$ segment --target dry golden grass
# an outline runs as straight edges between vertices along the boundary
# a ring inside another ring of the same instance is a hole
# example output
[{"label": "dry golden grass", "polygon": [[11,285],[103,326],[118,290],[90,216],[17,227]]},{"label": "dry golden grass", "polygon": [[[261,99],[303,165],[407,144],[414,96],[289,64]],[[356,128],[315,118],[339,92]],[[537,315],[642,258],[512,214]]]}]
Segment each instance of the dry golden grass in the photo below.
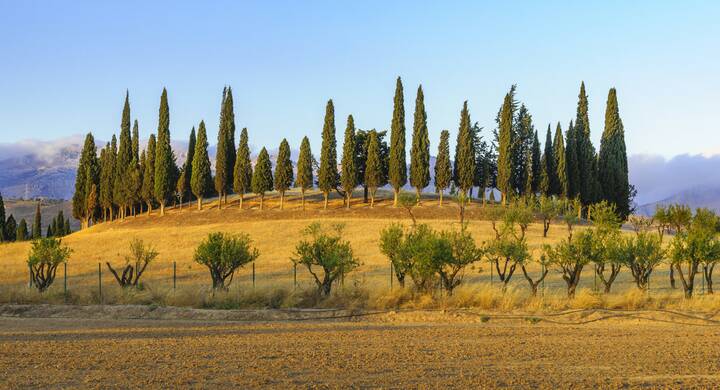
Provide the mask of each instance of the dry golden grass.
[{"label": "dry golden grass", "polygon": [[[63,269],[58,270],[58,279],[49,292],[42,295],[23,287],[28,279],[26,261],[30,243],[0,244],[0,302],[61,302],[67,300],[78,303],[98,302],[98,263],[101,263],[104,302],[116,303],[153,303],[167,305],[230,307],[278,307],[322,305],[328,307],[336,305],[372,308],[401,307],[475,307],[504,310],[582,307],[628,307],[666,306],[681,301],[679,292],[668,289],[666,266],[660,267],[653,276],[651,298],[635,289],[627,272],[623,272],[614,285],[614,294],[606,295],[591,293],[595,283],[591,267],[586,268],[577,297],[571,303],[564,295],[564,284],[558,273],[551,271],[546,280],[543,298],[532,298],[521,272],[517,271],[507,291],[501,291],[488,263],[479,263],[466,270],[462,287],[450,298],[437,293],[434,297],[417,295],[397,288],[390,292],[389,262],[377,247],[380,231],[393,221],[411,224],[407,210],[393,207],[387,198],[380,200],[373,209],[362,203],[361,194],[357,193],[350,210],[344,209],[340,199],[333,198],[327,211],[323,210],[319,193],[310,194],[305,212],[301,210],[297,193],[289,193],[285,210],[279,210],[277,198],[271,197],[265,200],[265,210],[259,211],[257,199],[247,197],[243,210],[238,209],[236,197],[220,210],[216,200],[207,203],[202,211],[197,211],[194,204],[168,210],[164,218],[155,213],[97,225],[89,229],[75,233],[62,240],[74,251],[68,263],[69,297],[63,295]],[[297,269],[298,288],[294,288],[291,255],[304,227],[315,220],[346,224],[346,234],[363,266],[346,277],[344,288],[336,288],[336,296],[322,303],[308,297],[305,291],[313,288],[311,277],[304,269]],[[252,289],[252,267],[248,265],[237,274],[228,293],[211,295],[209,290],[210,280],[206,269],[192,260],[194,248],[211,232],[249,233],[261,254],[255,265],[256,281]],[[161,255],[150,265],[143,278],[145,288],[140,291],[123,291],[118,286],[104,263],[122,264],[130,242],[134,237],[152,243]],[[458,206],[450,201],[440,208],[434,199],[426,199],[413,211],[419,221],[438,229],[448,229],[458,226]],[[490,222],[484,219],[487,209],[475,202],[467,208],[466,215],[470,230],[478,244],[493,237]],[[565,225],[553,224],[547,238],[542,238],[542,224],[532,224],[528,232],[528,242],[535,256],[539,256],[542,246],[566,238]],[[710,297],[711,303],[697,299],[684,305],[720,306]],[[172,289],[173,261],[176,265],[177,289]],[[530,272],[539,272],[539,266],[532,266]]]}]

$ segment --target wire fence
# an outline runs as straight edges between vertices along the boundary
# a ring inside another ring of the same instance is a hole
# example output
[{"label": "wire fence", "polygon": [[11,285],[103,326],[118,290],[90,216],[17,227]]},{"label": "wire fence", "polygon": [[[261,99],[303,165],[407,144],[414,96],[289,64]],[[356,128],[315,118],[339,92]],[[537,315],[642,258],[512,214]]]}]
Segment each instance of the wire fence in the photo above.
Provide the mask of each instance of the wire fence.
[{"label": "wire fence", "polygon": [[[302,266],[292,263],[287,267],[267,266],[259,273],[255,261],[236,271],[231,287],[237,291],[249,291],[257,289],[272,290],[280,289],[291,290],[315,288],[315,282],[310,272]],[[57,273],[55,282],[50,290],[68,296],[72,294],[82,293],[95,297],[97,303],[105,303],[108,292],[115,293],[124,290],[103,264],[98,261],[96,271],[90,273],[86,264],[73,272],[73,267],[66,262]],[[152,263],[148,273],[140,281],[140,286],[174,291],[183,288],[192,290],[199,294],[211,291],[211,279],[207,269],[189,266],[180,268],[175,260],[171,262]],[[376,290],[383,289],[391,291],[400,288],[393,271],[392,264],[383,265],[365,266],[360,270],[341,275],[336,284],[335,289],[344,289],[346,285]],[[470,287],[488,286],[492,288],[506,288],[526,291],[530,295],[531,289],[522,273],[516,272],[506,287],[498,278],[497,273],[489,263],[483,263],[468,267],[463,274],[461,287]],[[654,270],[646,293],[664,293],[682,290],[681,282],[677,279],[676,290],[671,287],[669,279],[669,266],[663,265]],[[566,290],[566,284],[559,272],[551,270],[537,289],[539,294],[563,294]],[[600,293],[603,289],[592,264],[585,267],[577,290],[588,289]],[[637,288],[628,270],[624,269],[612,285],[612,293],[620,293]],[[707,293],[702,273],[697,273],[695,295],[703,295]],[[537,266],[528,270],[531,277],[536,280],[542,275],[543,269]],[[28,282],[23,285],[29,289],[33,288],[28,268]],[[4,287],[21,286],[17,282],[3,283]],[[442,293],[442,286],[438,283],[436,288],[438,293]],[[412,281],[408,278],[406,285],[411,287]]]}]

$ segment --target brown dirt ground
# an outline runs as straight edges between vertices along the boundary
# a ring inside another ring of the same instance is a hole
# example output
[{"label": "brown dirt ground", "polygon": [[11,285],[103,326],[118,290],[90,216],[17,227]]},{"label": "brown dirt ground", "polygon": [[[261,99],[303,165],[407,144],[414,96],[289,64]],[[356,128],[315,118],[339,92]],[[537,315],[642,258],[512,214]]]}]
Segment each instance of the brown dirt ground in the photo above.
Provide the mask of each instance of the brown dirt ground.
[{"label": "brown dirt ground", "polygon": [[[621,388],[625,387],[716,388],[720,385],[720,329],[711,320],[700,321],[680,314],[654,312],[613,318],[577,326],[494,317],[488,319],[474,313],[421,312],[391,313],[329,321],[295,321],[308,315],[268,313],[265,321],[217,321],[210,312],[185,309],[173,314],[158,308],[162,315],[152,315],[152,308],[85,307],[81,309],[5,306],[0,308],[0,377],[5,388],[181,388],[269,387],[280,388],[345,388],[349,387],[420,388],[456,387],[461,388],[515,387],[542,388]],[[603,314],[592,311],[562,313],[552,318],[560,323],[602,318]],[[242,319],[259,313],[229,311],[224,317]]]}]

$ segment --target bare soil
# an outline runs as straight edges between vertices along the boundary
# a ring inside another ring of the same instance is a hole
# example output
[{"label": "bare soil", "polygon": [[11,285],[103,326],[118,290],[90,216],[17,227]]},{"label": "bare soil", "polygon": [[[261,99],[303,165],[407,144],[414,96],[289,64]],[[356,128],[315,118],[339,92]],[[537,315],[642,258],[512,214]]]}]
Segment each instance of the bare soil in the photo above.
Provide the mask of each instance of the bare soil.
[{"label": "bare soil", "polygon": [[654,311],[636,312],[616,312],[581,310],[538,316],[517,314],[495,315],[464,311],[424,311],[369,313],[356,317],[342,311],[218,311],[130,306],[30,306],[0,305],[0,377],[5,388],[258,388],[314,388],[381,387],[385,388],[430,387],[484,388],[495,387],[558,388],[622,388],[626,387],[713,388],[720,386],[720,329],[713,315]]}]

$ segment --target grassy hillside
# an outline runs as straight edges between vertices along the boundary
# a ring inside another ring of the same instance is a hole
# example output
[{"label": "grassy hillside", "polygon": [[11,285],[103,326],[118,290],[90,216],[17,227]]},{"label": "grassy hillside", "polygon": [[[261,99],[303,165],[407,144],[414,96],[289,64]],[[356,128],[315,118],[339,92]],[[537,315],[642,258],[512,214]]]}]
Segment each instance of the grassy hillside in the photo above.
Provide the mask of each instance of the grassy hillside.
[{"label": "grassy hillside", "polygon": [[[361,268],[346,278],[346,285],[360,285],[372,289],[390,289],[389,261],[378,249],[379,231],[395,220],[409,225],[411,221],[407,210],[392,207],[391,200],[381,200],[372,210],[358,197],[350,210],[346,210],[339,199],[333,199],[328,210],[324,212],[318,199],[312,199],[303,212],[293,193],[284,210],[279,210],[277,199],[266,200],[266,210],[260,211],[255,199],[245,202],[246,209],[240,211],[234,201],[220,210],[214,201],[199,212],[193,205],[170,209],[163,218],[155,213],[97,225],[66,237],[63,241],[74,251],[68,263],[69,289],[76,291],[82,290],[96,293],[98,283],[98,263],[102,263],[102,279],[106,293],[119,293],[119,289],[105,265],[106,261],[114,265],[123,265],[131,239],[138,238],[153,244],[160,254],[156,262],[150,265],[143,278],[144,283],[153,290],[172,288],[173,261],[176,265],[178,289],[194,294],[209,290],[210,282],[207,269],[192,260],[195,247],[211,232],[248,232],[261,254],[255,265],[256,287],[262,289],[293,289],[293,268],[291,258],[302,231],[310,222],[345,223],[346,234],[362,264]],[[0,261],[4,271],[0,275],[0,285],[19,287],[28,282],[26,261],[30,243],[14,243],[0,246]],[[459,206],[449,203],[440,208],[435,201],[426,200],[413,211],[419,221],[440,229],[450,229],[458,226]],[[474,202],[466,211],[470,231],[478,243],[493,238],[492,224],[484,218],[491,205],[485,208]],[[532,224],[528,232],[528,241],[535,257],[539,257],[543,244],[550,244],[567,237],[565,225],[555,224],[551,227],[548,238],[542,238],[542,224]],[[482,262],[467,270],[463,285],[476,286],[491,282],[491,270],[488,263]],[[252,285],[252,268],[249,264],[236,275],[230,291],[249,290]],[[653,290],[668,288],[667,267],[663,266],[654,275]],[[623,270],[614,287],[617,292],[634,288],[629,273]],[[558,272],[551,272],[546,280],[547,288],[557,292],[565,288]],[[511,287],[527,295],[527,284],[519,268],[513,277]],[[593,268],[589,265],[584,272],[580,288],[592,288],[594,284]],[[311,277],[304,269],[298,268],[297,278],[301,287],[311,287]],[[54,290],[61,290],[63,270],[60,269]],[[539,272],[539,265],[530,267],[532,271]]]}]

